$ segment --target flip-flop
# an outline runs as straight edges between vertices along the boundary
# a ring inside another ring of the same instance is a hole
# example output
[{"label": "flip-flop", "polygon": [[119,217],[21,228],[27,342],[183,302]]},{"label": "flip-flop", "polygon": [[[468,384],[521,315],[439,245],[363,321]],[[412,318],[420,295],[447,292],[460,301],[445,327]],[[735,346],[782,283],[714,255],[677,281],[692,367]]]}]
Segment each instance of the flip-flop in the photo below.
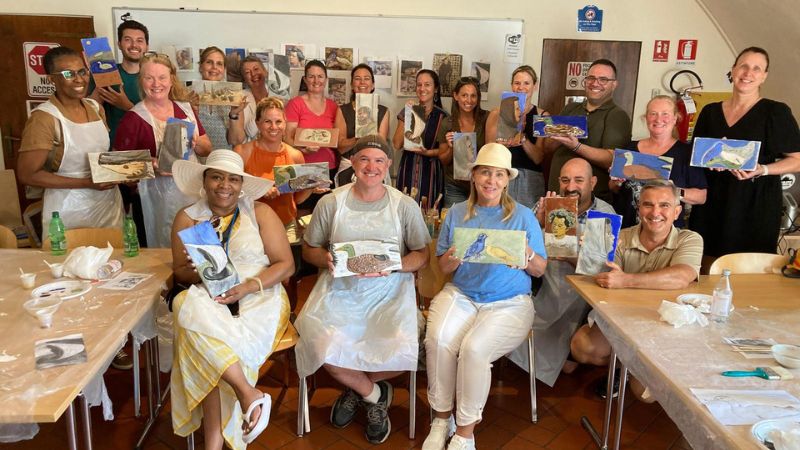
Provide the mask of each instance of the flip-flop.
[{"label": "flip-flop", "polygon": [[245,444],[249,444],[252,442],[264,431],[268,424],[271,410],[271,396],[265,392],[262,397],[252,402],[248,408],[244,416],[248,423],[254,409],[261,405],[261,413],[258,420],[251,431],[248,433],[243,434],[242,439]]}]

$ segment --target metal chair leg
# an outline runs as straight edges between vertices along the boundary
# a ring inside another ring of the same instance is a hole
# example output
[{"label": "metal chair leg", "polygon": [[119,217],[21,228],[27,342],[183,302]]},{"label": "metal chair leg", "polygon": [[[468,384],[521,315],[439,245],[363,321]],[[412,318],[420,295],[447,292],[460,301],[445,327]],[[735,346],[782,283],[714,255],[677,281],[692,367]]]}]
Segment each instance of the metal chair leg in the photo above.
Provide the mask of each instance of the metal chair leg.
[{"label": "metal chair leg", "polygon": [[298,406],[297,429],[297,433],[298,437],[302,437],[306,432],[310,432],[310,426],[308,398],[308,392],[307,388],[306,377],[300,377],[298,387]]},{"label": "metal chair leg", "polygon": [[133,377],[134,387],[133,385],[134,395],[134,413],[137,418],[141,416],[141,396],[140,371],[139,348],[134,339],[132,341]]},{"label": "metal chair leg", "polygon": [[415,429],[416,407],[416,390],[417,382],[416,371],[409,371],[409,396],[410,394],[409,403],[409,439],[412,440],[415,438]]},{"label": "metal chair leg", "polygon": [[531,330],[528,337],[528,348],[529,364],[528,368],[529,374],[529,384],[531,408],[531,419],[532,423],[536,423],[538,421],[537,410],[536,387],[534,343],[534,332]]},{"label": "metal chair leg", "polygon": [[194,450],[194,435],[195,434],[191,433],[187,436],[187,450]]},{"label": "metal chair leg", "polygon": [[74,401],[68,405],[66,412],[66,419],[68,446],[69,450],[77,450],[77,439],[76,424],[74,406]]},{"label": "metal chair leg", "polygon": [[90,415],[88,400],[82,392],[78,397],[80,399],[81,407],[81,412],[83,423],[84,440],[85,450],[92,450],[93,446],[92,445],[91,417]]}]

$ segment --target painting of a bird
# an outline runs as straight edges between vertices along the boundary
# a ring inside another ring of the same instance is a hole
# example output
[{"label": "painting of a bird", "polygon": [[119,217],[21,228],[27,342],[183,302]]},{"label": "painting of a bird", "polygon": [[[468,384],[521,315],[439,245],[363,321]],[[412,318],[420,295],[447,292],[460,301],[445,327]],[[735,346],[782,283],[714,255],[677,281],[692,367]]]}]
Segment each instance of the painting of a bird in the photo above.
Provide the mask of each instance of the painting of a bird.
[{"label": "painting of a bird", "polygon": [[478,258],[484,250],[487,237],[487,233],[480,233],[477,237],[475,241],[471,244],[469,246],[465,252],[462,260],[466,261],[472,258]]},{"label": "painting of a bird", "polygon": [[524,261],[520,261],[518,257],[511,254],[503,248],[495,246],[487,245],[486,248],[486,253],[491,256],[499,260],[508,265],[516,266],[520,266],[524,264]]},{"label": "painting of a bird", "polygon": [[346,244],[335,249],[338,251],[345,251],[348,256],[346,263],[347,269],[353,273],[375,273],[380,272],[394,264],[388,255],[382,254],[368,254],[356,255],[355,249],[352,244]]}]

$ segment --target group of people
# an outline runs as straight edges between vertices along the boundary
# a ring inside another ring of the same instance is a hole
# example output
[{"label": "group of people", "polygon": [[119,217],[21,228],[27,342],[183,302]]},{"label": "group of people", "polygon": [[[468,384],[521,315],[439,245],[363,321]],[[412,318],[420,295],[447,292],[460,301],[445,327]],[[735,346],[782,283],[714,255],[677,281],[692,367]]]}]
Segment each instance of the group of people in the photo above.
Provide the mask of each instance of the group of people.
[{"label": "group of people", "polygon": [[[586,100],[566,105],[560,115],[586,115],[590,137],[534,137],[532,116],[547,113],[528,100],[520,114],[525,117],[522,138],[513,142],[498,138],[499,110],[482,110],[479,81],[467,76],[454,85],[451,112],[443,110],[438,73],[424,68],[416,74],[416,106],[421,106],[426,127],[419,147],[404,150],[404,113],[389,144],[389,110],[380,105],[375,133],[356,139],[355,94],[374,92],[373,70],[363,63],[352,68],[352,101],[340,107],[324,95],[328,69],[319,60],[305,62],[305,93],[286,102],[269,96],[268,71],[258,58],[244,58],[240,71],[247,89],[243,103],[230,107],[199,105],[177,80],[175,65],[164,55],[148,52],[149,34],[143,24],[128,20],[118,27],[122,86],[93,88],[81,55],[65,46],[50,50],[43,61],[56,93],[32,113],[23,135],[17,168],[21,183],[45,188],[43,229],[52,211],[59,210],[67,228],[121,225],[124,201],[135,216],[143,245],[172,248],[175,281],[191,287],[174,299],[175,353],[172,377],[172,414],[174,431],[185,436],[203,425],[206,448],[244,448],[268,425],[270,397],[254,387],[258,372],[289,323],[289,304],[281,282],[295,271],[289,243],[301,240],[303,260],[321,269],[316,283],[295,322],[300,338],[296,351],[298,374],[307,377],[322,368],[346,388],[334,404],[329,418],[334,427],[347,427],[362,407],[367,414],[366,438],[373,443],[383,442],[391,431],[392,377],[418,367],[419,345],[425,346],[429,401],[435,414],[423,449],[475,449],[473,432],[488,398],[492,362],[507,353],[524,368],[527,352],[517,350],[533,327],[536,337],[537,378],[550,385],[579,363],[605,365],[612,350],[598,328],[587,323],[588,306],[563,278],[575,272],[575,259],[548,259],[542,231],[544,219],[543,197],[576,197],[580,225],[589,210],[620,213],[625,223],[613,263],[594,277],[601,288],[683,288],[697,278],[703,261],[735,251],[775,252],[780,218],[780,174],[800,171],[800,131],[787,105],[760,97],[759,88],[768,75],[769,59],[765,50],[753,46],[738,54],[731,69],[732,98],[703,108],[695,127],[695,136],[757,140],[763,143],[755,171],[710,171],[689,166],[690,146],[674,136],[679,114],[674,98],[659,95],[648,102],[644,118],[650,136],[631,142],[630,118],[612,99],[618,82],[615,64],[603,58],[592,63],[584,82]],[[160,171],[156,179],[123,186],[91,182],[86,153],[147,148],[155,159],[171,117],[194,122],[193,159],[175,161],[170,172]],[[211,222],[242,282],[213,298],[200,285],[200,277],[176,233],[203,221]],[[525,262],[518,266],[466,262],[455,254],[454,235],[456,228],[520,230],[526,235]],[[402,269],[334,279],[330,244],[373,239],[400,247]],[[670,180],[635,182],[610,178],[608,172],[615,147],[674,158]],[[274,165],[326,162],[335,186],[282,194],[274,187]],[[427,321],[417,309],[414,273],[427,265],[434,250],[440,270],[452,278],[432,301]],[[478,155],[470,165],[470,180],[456,180],[453,174],[455,132],[476,132]],[[340,128],[337,148],[293,146],[297,128]],[[423,196],[432,202],[441,194],[448,209],[434,249],[419,203]],[[226,72],[224,52],[211,46],[201,53],[200,71],[204,80],[222,80]],[[530,66],[521,66],[512,73],[511,90],[533,97],[539,78]],[[301,239],[295,219],[302,208],[314,213]],[[396,188],[389,177],[395,148],[401,150]],[[687,229],[683,229],[683,205],[693,205]],[[239,316],[233,316],[226,305],[239,302]],[[544,160],[553,154],[546,180]]]}]

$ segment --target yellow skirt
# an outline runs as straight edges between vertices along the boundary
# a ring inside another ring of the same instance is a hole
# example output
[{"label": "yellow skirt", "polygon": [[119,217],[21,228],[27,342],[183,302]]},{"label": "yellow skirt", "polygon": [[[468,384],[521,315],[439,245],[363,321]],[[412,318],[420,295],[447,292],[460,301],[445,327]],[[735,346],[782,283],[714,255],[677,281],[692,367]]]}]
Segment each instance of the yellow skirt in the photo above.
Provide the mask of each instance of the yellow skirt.
[{"label": "yellow skirt", "polygon": [[[242,430],[243,414],[234,391],[221,377],[222,373],[233,364],[240,363],[243,371],[249,383],[254,386],[257,380],[259,367],[250,367],[242,363],[234,351],[222,341],[182,327],[174,320],[174,354],[171,378],[171,405],[173,428],[176,435],[187,436],[199,428],[203,417],[202,402],[214,388],[219,387],[221,410],[221,432],[227,445],[234,450],[242,449],[246,447],[242,439]],[[281,297],[278,328],[268,353],[274,350],[287,327],[289,319],[289,302],[285,291],[281,288]],[[174,315],[176,318],[186,297],[187,290],[175,297],[173,304]]]}]

